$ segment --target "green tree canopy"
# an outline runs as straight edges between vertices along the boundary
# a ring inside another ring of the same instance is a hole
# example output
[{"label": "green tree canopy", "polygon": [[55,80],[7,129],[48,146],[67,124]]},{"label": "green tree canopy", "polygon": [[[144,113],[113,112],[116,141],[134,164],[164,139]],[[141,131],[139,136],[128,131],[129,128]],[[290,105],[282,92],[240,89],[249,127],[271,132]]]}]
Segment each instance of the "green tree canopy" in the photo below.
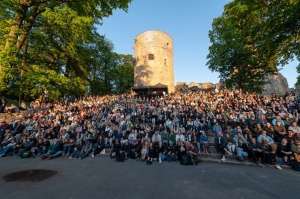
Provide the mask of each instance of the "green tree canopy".
[{"label": "green tree canopy", "polygon": [[300,24],[300,17],[299,13],[300,7],[300,1],[296,0],[234,0],[225,6],[223,14],[214,20],[212,26],[212,30],[208,32],[212,44],[209,48],[208,60],[207,65],[213,71],[220,72],[220,78],[226,82],[227,86],[235,86],[250,91],[262,91],[262,87],[265,83],[265,75],[273,73],[278,71],[278,67],[285,65],[295,58],[300,60],[299,38]]},{"label": "green tree canopy", "polygon": [[91,81],[91,69],[95,68],[102,64],[104,60],[98,57],[103,54],[112,54],[113,47],[109,48],[104,46],[112,46],[111,42],[105,39],[96,32],[95,25],[100,24],[102,19],[112,14],[114,9],[118,8],[127,11],[130,0],[64,0],[2,0],[0,6],[0,92],[7,92],[12,95],[18,95],[19,93],[28,98],[34,98],[43,93],[46,92],[51,99],[55,99],[65,94],[74,94],[79,95],[85,93]]}]

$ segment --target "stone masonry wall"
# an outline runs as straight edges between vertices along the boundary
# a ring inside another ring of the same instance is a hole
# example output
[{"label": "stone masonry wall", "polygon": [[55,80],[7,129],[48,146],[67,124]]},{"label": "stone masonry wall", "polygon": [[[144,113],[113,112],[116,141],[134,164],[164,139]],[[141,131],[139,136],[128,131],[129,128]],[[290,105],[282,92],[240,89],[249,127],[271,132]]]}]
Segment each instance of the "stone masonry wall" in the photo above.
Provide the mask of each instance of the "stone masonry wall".
[{"label": "stone masonry wall", "polygon": [[[173,56],[173,42],[171,37],[165,33],[160,31],[151,30],[142,33],[135,38],[134,49],[134,56],[136,61],[135,65],[134,74],[134,86],[153,86],[159,83],[169,86],[168,87],[169,92],[174,92],[174,79]],[[149,59],[149,55],[151,54],[154,56],[154,60]]]},{"label": "stone masonry wall", "polygon": [[287,80],[281,73],[277,73],[277,74],[268,75],[267,78],[267,83],[264,87],[264,91],[263,94],[267,94],[276,93],[279,95],[283,95],[288,91],[290,90],[289,87]]}]

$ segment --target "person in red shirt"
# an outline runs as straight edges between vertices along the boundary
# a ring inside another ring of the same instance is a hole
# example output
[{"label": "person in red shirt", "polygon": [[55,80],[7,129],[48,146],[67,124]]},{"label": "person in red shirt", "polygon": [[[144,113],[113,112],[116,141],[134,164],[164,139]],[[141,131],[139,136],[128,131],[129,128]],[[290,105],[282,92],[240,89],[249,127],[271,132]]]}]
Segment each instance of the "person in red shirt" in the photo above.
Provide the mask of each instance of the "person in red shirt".
[{"label": "person in red shirt", "polygon": [[200,162],[202,161],[198,158],[198,154],[199,150],[192,144],[188,142],[187,145],[187,153],[194,165],[198,165],[199,161]]}]

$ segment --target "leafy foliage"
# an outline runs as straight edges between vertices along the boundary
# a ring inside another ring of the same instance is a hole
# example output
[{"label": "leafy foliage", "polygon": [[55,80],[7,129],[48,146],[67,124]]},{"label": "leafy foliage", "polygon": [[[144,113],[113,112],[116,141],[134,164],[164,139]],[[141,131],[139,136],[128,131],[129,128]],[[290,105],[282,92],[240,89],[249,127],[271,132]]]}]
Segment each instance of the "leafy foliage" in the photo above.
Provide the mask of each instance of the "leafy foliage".
[{"label": "leafy foliage", "polygon": [[[3,0],[0,5],[0,91],[5,92],[13,96],[21,95],[25,98],[35,98],[41,95],[47,95],[49,99],[56,99],[66,94],[80,95],[88,91],[88,89],[95,81],[93,74],[96,73],[100,76],[105,76],[104,72],[113,70],[114,63],[118,63],[118,56],[113,56],[113,45],[106,39],[95,31],[95,25],[101,23],[102,19],[112,14],[114,9],[118,8],[127,11],[130,0],[89,0],[85,1],[73,0]],[[92,94],[111,93],[113,85],[111,81],[115,78],[112,74],[110,80],[106,79],[102,80],[109,83],[103,85],[104,93],[99,89]],[[104,54],[110,58],[109,62],[103,58]]]},{"label": "leafy foliage", "polygon": [[295,57],[300,60],[299,38],[300,24],[299,12],[300,8],[300,2],[297,0],[235,0],[225,6],[223,14],[214,20],[212,26],[212,30],[208,33],[212,44],[209,48],[209,54],[207,57],[209,60],[207,64],[212,71],[216,71],[220,73],[220,78],[226,82],[227,86],[235,86],[250,91],[262,92],[262,87],[265,83],[266,74],[276,73],[279,66],[284,66]]}]

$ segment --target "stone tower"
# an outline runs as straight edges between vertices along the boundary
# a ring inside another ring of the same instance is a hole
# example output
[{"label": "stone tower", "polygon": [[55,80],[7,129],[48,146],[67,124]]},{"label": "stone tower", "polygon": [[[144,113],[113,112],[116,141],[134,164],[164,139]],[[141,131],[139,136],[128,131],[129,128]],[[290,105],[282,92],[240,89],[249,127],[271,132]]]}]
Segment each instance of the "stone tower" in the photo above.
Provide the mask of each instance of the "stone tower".
[{"label": "stone tower", "polygon": [[168,92],[174,92],[175,89],[174,84],[173,54],[173,42],[171,37],[167,34],[161,31],[152,30],[141,33],[134,40],[134,55],[135,59],[134,78],[134,87],[145,86],[153,86],[159,84],[165,84],[168,88]]}]

